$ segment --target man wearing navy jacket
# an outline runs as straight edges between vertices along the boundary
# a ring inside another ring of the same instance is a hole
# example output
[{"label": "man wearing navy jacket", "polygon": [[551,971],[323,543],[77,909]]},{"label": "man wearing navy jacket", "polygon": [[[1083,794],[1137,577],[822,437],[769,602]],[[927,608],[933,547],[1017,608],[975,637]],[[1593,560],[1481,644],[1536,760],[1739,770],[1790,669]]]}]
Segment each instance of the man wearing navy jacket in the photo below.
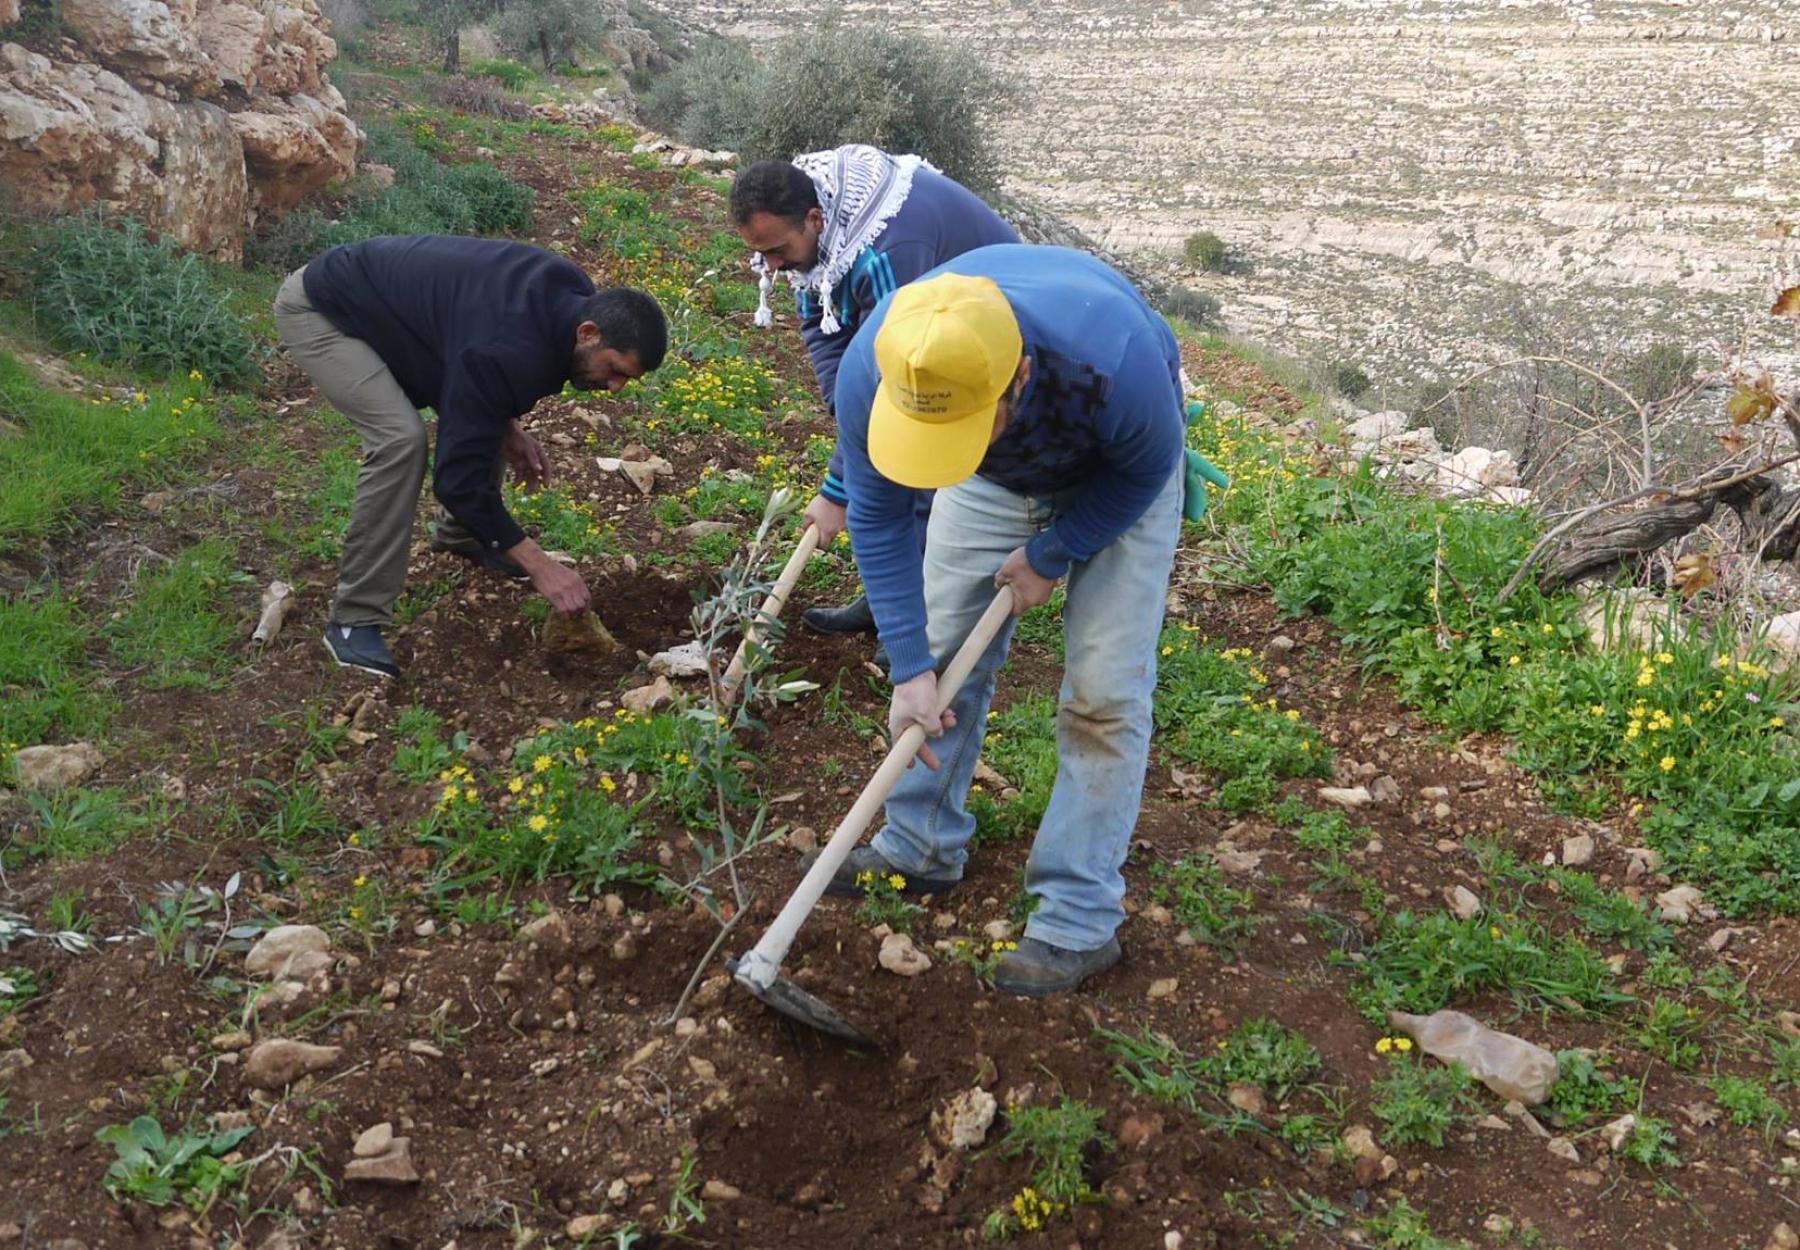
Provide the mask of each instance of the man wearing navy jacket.
[{"label": "man wearing navy jacket", "polygon": [[[895,156],[866,145],[854,144],[795,157],[793,161],[762,161],[745,168],[734,181],[729,202],[738,233],[755,253],[755,266],[764,278],[758,324],[771,322],[767,299],[772,274],[783,271],[795,290],[802,337],[828,411],[834,411],[838,364],[860,325],[883,297],[946,261],[977,247],[1020,242],[1017,233],[976,195],[914,155]],[[828,542],[845,527],[847,498],[840,450],[803,518]],[[874,622],[865,597],[841,608],[811,608],[802,618],[809,627],[831,633],[874,632]],[[916,500],[920,542],[931,502],[927,493]]]},{"label": "man wearing navy jacket", "polygon": [[626,287],[601,290],[571,261],[525,243],[449,236],[379,237],[329,250],[286,278],[274,305],[281,341],[327,399],[357,428],[364,453],[325,643],[338,664],[393,678],[400,672],[382,635],[403,586],[428,440],[418,409],[435,408],[438,424],[433,485],[441,510],[431,545],[516,580],[530,580],[560,614],[574,615],[589,607],[589,590],[580,575],[549,558],[506,511],[500,486],[506,464],[533,491],[550,483],[549,459],[518,422],[538,401],[570,384],[582,389],[614,391],[659,365],[666,351],[666,321],[654,298]]},{"label": "man wearing navy jacket", "polygon": [[[1011,624],[988,649],[942,718],[935,715],[938,670],[957,650],[1001,584],[1013,588],[1016,613],[1045,602],[1064,579],[1065,670],[1057,714],[1058,774],[1027,865],[1025,887],[1041,899],[1018,946],[996,967],[996,987],[1029,997],[1069,990],[1118,961],[1124,863],[1139,808],[1149,745],[1159,632],[1181,515],[1184,423],[1178,349],[1170,329],[1124,278],[1090,255],[1056,247],[996,246],[967,252],[884,300],[858,332],[837,374],[836,414],[845,466],[852,544],[892,667],[891,734],[920,723],[931,742],[887,799],[887,822],[869,845],[855,849],[829,888],[854,895],[859,873],[902,873],[912,894],[946,891],[961,878],[974,820],[964,807]],[[911,528],[913,491],[936,489],[923,556]]]}]

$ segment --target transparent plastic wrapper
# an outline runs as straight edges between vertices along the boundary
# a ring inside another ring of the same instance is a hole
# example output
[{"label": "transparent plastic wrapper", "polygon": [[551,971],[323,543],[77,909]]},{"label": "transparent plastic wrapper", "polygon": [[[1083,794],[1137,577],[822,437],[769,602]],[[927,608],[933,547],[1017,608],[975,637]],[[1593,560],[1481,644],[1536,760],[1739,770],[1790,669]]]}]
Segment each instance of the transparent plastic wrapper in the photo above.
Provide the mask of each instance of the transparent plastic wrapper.
[{"label": "transparent plastic wrapper", "polygon": [[1389,1024],[1412,1037],[1421,1050],[1445,1062],[1459,1062],[1477,1079],[1500,1096],[1532,1106],[1546,1102],[1559,1074],[1555,1056],[1543,1047],[1490,1028],[1460,1011],[1443,1010],[1424,1016],[1390,1011]]}]

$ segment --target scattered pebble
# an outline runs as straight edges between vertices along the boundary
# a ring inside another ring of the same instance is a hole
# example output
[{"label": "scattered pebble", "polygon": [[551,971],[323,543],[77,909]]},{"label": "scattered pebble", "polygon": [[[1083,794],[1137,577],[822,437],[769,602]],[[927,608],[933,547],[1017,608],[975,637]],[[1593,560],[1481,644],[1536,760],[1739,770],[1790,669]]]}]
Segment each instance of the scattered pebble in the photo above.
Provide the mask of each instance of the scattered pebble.
[{"label": "scattered pebble", "polygon": [[741,1191],[728,1183],[717,1179],[709,1179],[702,1188],[702,1198],[706,1201],[734,1201],[741,1198]]},{"label": "scattered pebble", "polygon": [[420,1178],[410,1154],[410,1139],[405,1137],[390,1137],[387,1150],[377,1156],[353,1158],[346,1166],[344,1176],[346,1182],[360,1181],[377,1184],[400,1185],[417,1184]]},{"label": "scattered pebble", "polygon": [[360,1134],[353,1146],[353,1155],[358,1158],[372,1158],[385,1154],[390,1150],[394,1136],[391,1122],[382,1122],[368,1128]]},{"label": "scattered pebble", "polygon": [[1157,1000],[1171,998],[1177,993],[1179,986],[1179,978],[1160,978],[1152,981],[1146,992],[1146,998],[1150,1000]]},{"label": "scattered pebble", "polygon": [[1549,1139],[1546,1143],[1547,1150],[1552,1154],[1573,1164],[1579,1164],[1581,1160],[1578,1150],[1567,1137],[1557,1136]]},{"label": "scattered pebble", "polygon": [[1353,810],[1368,805],[1373,799],[1367,787],[1357,786],[1355,787],[1321,787],[1318,792],[1318,797],[1323,801]]},{"label": "scattered pebble", "polygon": [[326,1068],[337,1062],[342,1052],[340,1047],[319,1046],[287,1038],[272,1038],[259,1043],[249,1052],[245,1065],[245,1081],[254,1087],[271,1090],[283,1088],[306,1075]]},{"label": "scattered pebble", "polygon": [[1589,835],[1584,833],[1564,838],[1562,844],[1562,864],[1568,867],[1581,867],[1591,862],[1596,849],[1594,839]]},{"label": "scattered pebble", "polygon": [[997,1112],[997,1102],[993,1095],[981,1087],[974,1087],[956,1094],[932,1114],[930,1124],[932,1137],[942,1148],[964,1151],[978,1148],[984,1144]]},{"label": "scattered pebble", "polygon": [[1458,919],[1467,920],[1479,915],[1483,909],[1481,901],[1473,892],[1459,884],[1445,890],[1444,895],[1449,908]]}]

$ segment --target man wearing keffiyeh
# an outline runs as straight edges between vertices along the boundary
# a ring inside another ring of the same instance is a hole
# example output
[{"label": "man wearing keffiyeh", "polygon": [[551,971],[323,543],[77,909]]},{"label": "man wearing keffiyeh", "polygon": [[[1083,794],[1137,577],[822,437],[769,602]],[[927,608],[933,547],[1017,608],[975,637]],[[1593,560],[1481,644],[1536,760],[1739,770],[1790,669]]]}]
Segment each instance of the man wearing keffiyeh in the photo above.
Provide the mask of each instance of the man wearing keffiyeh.
[{"label": "man wearing keffiyeh", "polygon": [[[775,273],[783,273],[795,291],[800,327],[827,409],[834,412],[838,363],[855,332],[883,297],[945,262],[977,247],[1020,242],[1016,233],[977,196],[915,155],[894,156],[867,145],[854,144],[798,156],[792,161],[763,161],[747,167],[736,177],[729,197],[733,219],[763,285],[756,323],[773,323],[769,299]],[[804,514],[827,542],[844,528],[847,502],[841,454],[835,452],[825,480]],[[843,607],[811,609],[802,618],[811,628],[834,633],[874,632],[874,620],[864,597]],[[921,497],[917,531],[922,544],[930,496]]]}]

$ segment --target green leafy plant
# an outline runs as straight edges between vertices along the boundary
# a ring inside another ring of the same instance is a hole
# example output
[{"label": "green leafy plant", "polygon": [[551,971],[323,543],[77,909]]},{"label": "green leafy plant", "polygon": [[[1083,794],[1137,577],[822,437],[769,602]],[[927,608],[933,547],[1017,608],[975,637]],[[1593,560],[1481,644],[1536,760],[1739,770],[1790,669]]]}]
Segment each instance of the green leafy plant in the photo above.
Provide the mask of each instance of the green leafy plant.
[{"label": "green leafy plant", "polygon": [[1640,1020],[1632,1039],[1645,1050],[1677,1068],[1690,1068],[1699,1061],[1700,1047],[1695,1037],[1700,1025],[1698,1011],[1678,1001],[1659,997],[1644,1004]]},{"label": "green leafy plant", "polygon": [[1635,1123],[1622,1142],[1618,1152],[1620,1156],[1651,1169],[1680,1167],[1682,1163],[1676,1150],[1676,1138],[1668,1122],[1655,1117],[1638,1114]]},{"label": "green leafy plant", "polygon": [[394,733],[399,740],[394,753],[393,768],[404,780],[420,786],[436,779],[448,779],[443,776],[459,757],[467,742],[467,736],[459,732],[450,743],[444,740],[442,718],[427,708],[413,706],[402,710],[396,719]]},{"label": "green leafy plant", "polygon": [[1007,1131],[997,1146],[1001,1157],[1010,1159],[1029,1155],[1032,1167],[1031,1183],[1020,1191],[1006,1209],[990,1214],[985,1226],[988,1237],[1000,1239],[1021,1231],[1037,1231],[1064,1216],[1073,1204],[1093,1200],[1096,1196],[1086,1181],[1085,1170],[1090,1153],[1112,1149],[1114,1143],[1099,1127],[1105,1111],[1064,1095],[1055,1106],[1020,1107],[1008,1114]]},{"label": "green leafy plant", "polygon": [[1733,1124],[1758,1130],[1767,1138],[1772,1138],[1776,1130],[1788,1121],[1787,1109],[1768,1090],[1762,1082],[1748,1078],[1719,1074],[1710,1083],[1714,1098]]},{"label": "green leafy plant", "polygon": [[1197,940],[1233,950],[1252,934],[1261,922],[1254,912],[1254,897],[1249,891],[1227,886],[1223,872],[1209,853],[1201,851],[1177,861],[1159,861],[1150,868],[1152,900],[1167,905],[1178,922]]},{"label": "green leafy plant", "polygon": [[1641,1096],[1641,1082],[1629,1077],[1617,1077],[1607,1069],[1604,1054],[1585,1050],[1564,1050],[1557,1052],[1558,1079],[1552,1088],[1549,1101],[1559,1123],[1569,1126],[1578,1126],[1594,1118],[1618,1114],[1636,1105]]},{"label": "green leafy plant", "polygon": [[883,875],[870,872],[858,874],[856,883],[865,896],[856,913],[856,921],[869,927],[886,926],[896,932],[911,933],[924,912],[924,908],[904,898],[905,877],[898,873]]},{"label": "green leafy plant", "polygon": [[255,1130],[251,1127],[211,1132],[187,1126],[168,1136],[155,1118],[145,1115],[123,1125],[110,1125],[96,1132],[95,1139],[114,1148],[116,1157],[102,1181],[107,1191],[117,1197],[143,1201],[153,1205],[167,1205],[181,1198],[196,1210],[207,1209],[221,1191],[236,1181],[247,1165],[226,1163],[220,1158]]},{"label": "green leafy plant", "polygon": [[224,386],[250,383],[259,377],[256,346],[206,262],[166,240],[153,241],[134,218],[113,219],[91,210],[56,219],[35,229],[27,262],[32,279],[32,305],[37,319],[60,346],[163,375],[197,372]]},{"label": "green leafy plant", "polygon": [[1460,1063],[1442,1064],[1418,1060],[1408,1051],[1396,1050],[1389,1054],[1387,1071],[1373,1083],[1370,1111],[1387,1126],[1382,1138],[1397,1145],[1424,1144],[1440,1149],[1459,1115],[1477,1107],[1468,1071]]}]

